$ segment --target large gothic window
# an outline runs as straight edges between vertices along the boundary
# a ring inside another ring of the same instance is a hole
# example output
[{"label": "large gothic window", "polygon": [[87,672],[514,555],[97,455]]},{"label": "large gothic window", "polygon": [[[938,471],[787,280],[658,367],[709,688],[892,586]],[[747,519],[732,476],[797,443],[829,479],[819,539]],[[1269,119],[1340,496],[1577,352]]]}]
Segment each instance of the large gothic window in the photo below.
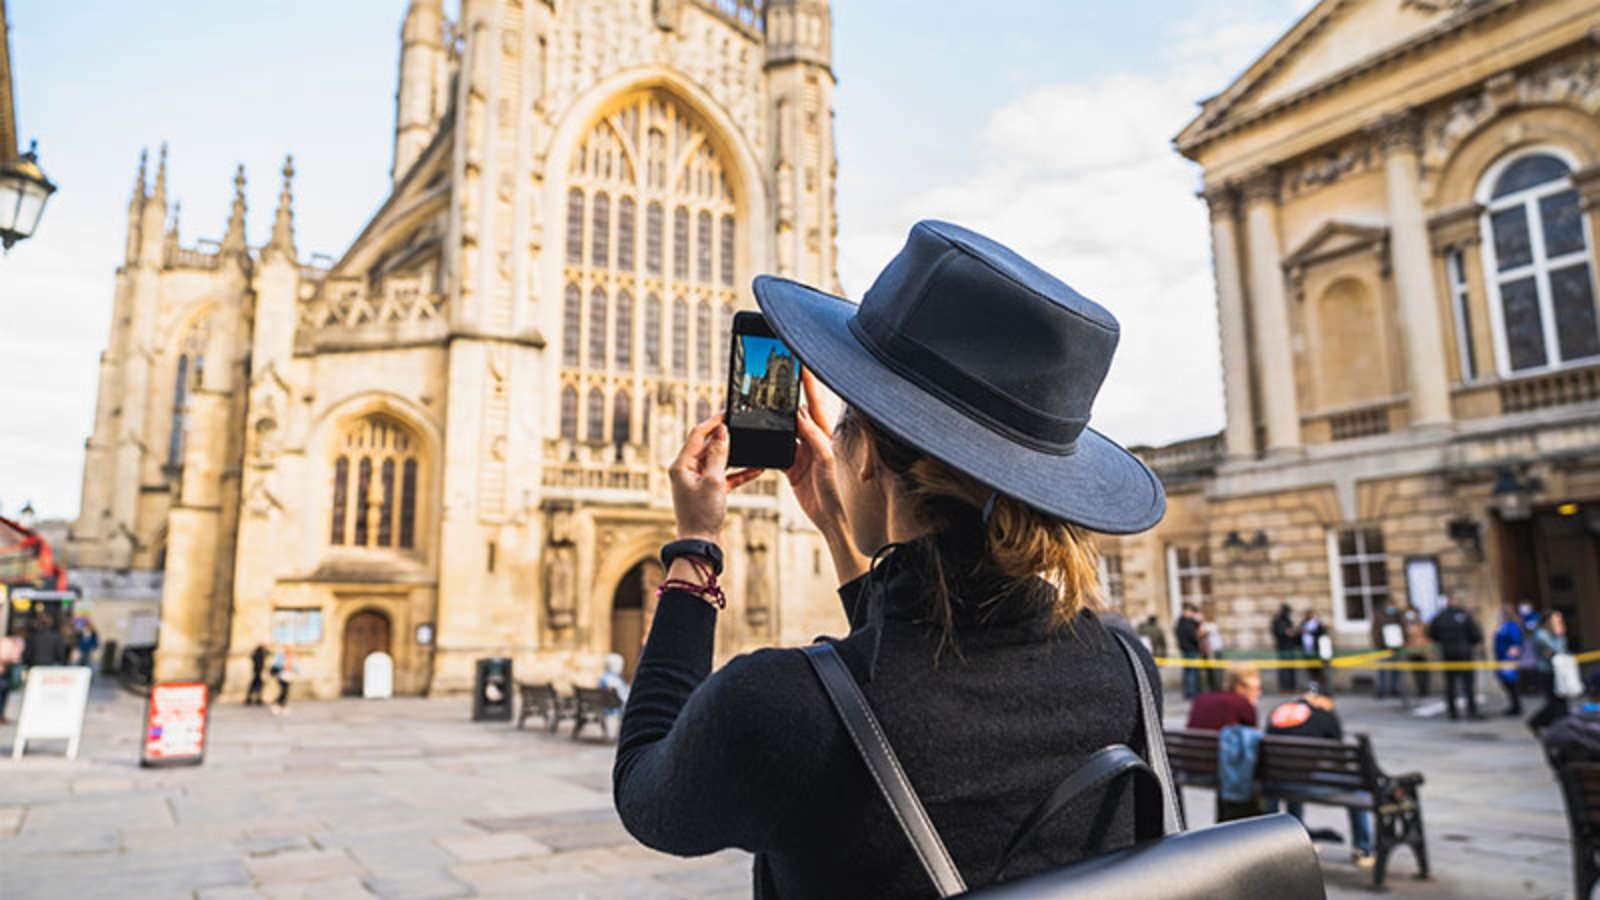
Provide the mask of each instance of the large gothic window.
[{"label": "large gothic window", "polygon": [[330,515],[330,544],[411,551],[415,546],[418,481],[418,443],[413,433],[396,419],[376,413],[358,420],[344,430],[333,465],[332,501]]},{"label": "large gothic window", "polygon": [[1535,152],[1503,160],[1491,169],[1479,197],[1486,206],[1483,222],[1485,268],[1491,295],[1502,374],[1540,370],[1600,358],[1600,322],[1597,317],[1591,246],[1579,195],[1572,183],[1570,166],[1551,152]]},{"label": "large gothic window", "polygon": [[204,367],[204,354],[210,333],[210,317],[206,316],[194,322],[185,334],[178,348],[178,358],[176,364],[169,423],[167,465],[175,467],[181,466],[187,420],[185,411],[189,397],[201,383]]},{"label": "large gothic window", "polygon": [[[663,90],[649,89],[619,97],[594,123],[573,154],[567,178],[564,256],[559,424],[561,436],[586,443],[620,445],[645,439],[649,431],[633,415],[648,416],[651,403],[667,388],[686,401],[685,414],[699,411],[696,400],[716,396],[727,353],[728,319],[741,302],[737,292],[740,212],[720,143],[691,112]],[[648,398],[639,412],[633,411],[634,398]]]}]

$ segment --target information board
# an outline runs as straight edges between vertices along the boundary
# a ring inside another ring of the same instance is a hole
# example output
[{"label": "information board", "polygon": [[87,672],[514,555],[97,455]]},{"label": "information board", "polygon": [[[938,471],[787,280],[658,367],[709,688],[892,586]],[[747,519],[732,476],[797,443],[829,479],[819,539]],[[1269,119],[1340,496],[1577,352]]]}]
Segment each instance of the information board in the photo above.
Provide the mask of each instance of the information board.
[{"label": "information board", "polygon": [[75,758],[81,735],[91,676],[89,669],[81,666],[34,666],[27,670],[21,711],[13,744],[13,758],[21,758],[28,740],[67,740],[67,759]]},{"label": "information board", "polygon": [[197,765],[203,762],[208,728],[209,688],[202,682],[173,682],[153,684],[148,701],[140,762],[142,766]]}]

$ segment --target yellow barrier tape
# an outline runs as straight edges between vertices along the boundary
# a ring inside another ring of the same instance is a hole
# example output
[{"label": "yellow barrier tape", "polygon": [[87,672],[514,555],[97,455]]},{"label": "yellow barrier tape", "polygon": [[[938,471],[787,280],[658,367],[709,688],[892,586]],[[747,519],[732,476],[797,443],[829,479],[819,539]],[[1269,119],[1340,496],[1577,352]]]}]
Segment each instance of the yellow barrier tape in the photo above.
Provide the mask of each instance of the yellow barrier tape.
[{"label": "yellow barrier tape", "polygon": [[[1408,671],[1517,670],[1517,661],[1471,660],[1459,661],[1429,660],[1390,660],[1391,651],[1379,650],[1334,658],[1326,663],[1319,659],[1192,659],[1168,657],[1158,657],[1155,661],[1158,666],[1172,668],[1221,669],[1249,665],[1262,670],[1291,669],[1320,669],[1325,666],[1336,669],[1381,669]],[[1575,654],[1574,659],[1581,664],[1600,661],[1600,650]]]}]

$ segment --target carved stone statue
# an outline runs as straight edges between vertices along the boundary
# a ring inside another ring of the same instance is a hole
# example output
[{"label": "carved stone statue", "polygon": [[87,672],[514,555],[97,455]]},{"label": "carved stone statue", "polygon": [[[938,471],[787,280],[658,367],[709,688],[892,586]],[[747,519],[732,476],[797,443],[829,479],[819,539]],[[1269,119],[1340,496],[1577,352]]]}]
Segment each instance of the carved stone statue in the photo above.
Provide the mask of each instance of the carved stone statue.
[{"label": "carved stone statue", "polygon": [[549,549],[549,560],[547,572],[547,604],[550,626],[555,629],[565,629],[575,625],[576,596],[576,571],[575,548],[571,546],[557,546]]}]

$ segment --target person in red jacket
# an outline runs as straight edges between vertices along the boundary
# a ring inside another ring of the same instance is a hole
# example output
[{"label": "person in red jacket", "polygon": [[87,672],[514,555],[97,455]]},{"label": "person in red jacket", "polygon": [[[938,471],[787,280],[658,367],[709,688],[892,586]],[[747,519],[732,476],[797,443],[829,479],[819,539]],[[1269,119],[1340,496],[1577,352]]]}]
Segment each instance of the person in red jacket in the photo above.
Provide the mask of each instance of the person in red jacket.
[{"label": "person in red jacket", "polygon": [[1260,673],[1255,666],[1246,665],[1229,668],[1224,689],[1205,692],[1195,698],[1188,716],[1187,727],[1194,729],[1219,730],[1228,725],[1237,724],[1256,728],[1258,720],[1257,704],[1262,692]]}]

